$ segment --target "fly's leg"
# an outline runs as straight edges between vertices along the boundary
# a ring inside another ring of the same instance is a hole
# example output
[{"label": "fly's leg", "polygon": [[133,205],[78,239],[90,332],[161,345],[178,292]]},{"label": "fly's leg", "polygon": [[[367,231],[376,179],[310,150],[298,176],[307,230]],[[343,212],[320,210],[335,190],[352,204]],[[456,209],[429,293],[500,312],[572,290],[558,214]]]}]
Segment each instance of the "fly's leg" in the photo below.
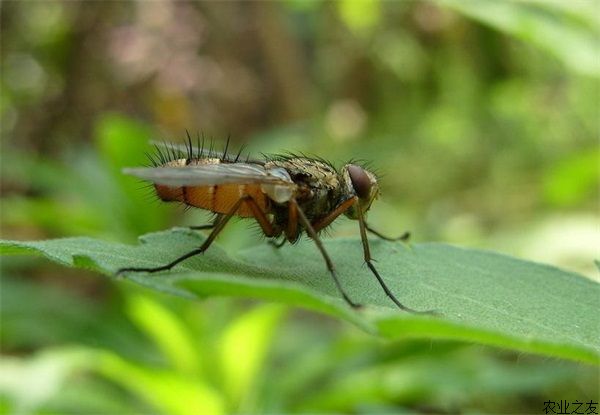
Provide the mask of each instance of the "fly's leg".
[{"label": "fly's leg", "polygon": [[222,214],[218,214],[215,218],[212,223],[203,225],[191,226],[189,226],[189,229],[196,230],[209,230],[214,228],[222,218],[223,216]]},{"label": "fly's leg", "polygon": [[434,314],[434,311],[420,311],[414,310],[404,305],[398,300],[387,286],[382,278],[373,264],[368,241],[367,232],[367,228],[362,211],[358,208],[358,216],[360,229],[360,233],[363,246],[364,255],[364,259],[367,265],[376,278],[386,294],[399,308],[405,311],[417,314]]},{"label": "fly's leg", "polygon": [[356,203],[357,201],[356,197],[353,197],[346,200],[339,205],[329,214],[327,216],[312,224],[314,231],[318,232],[323,229],[329,225],[338,217]]},{"label": "fly's leg", "polygon": [[359,308],[361,305],[352,301],[343,288],[339,280],[334,266],[318,235],[300,207],[294,199],[292,199],[288,202],[293,205],[297,212],[298,218],[304,227],[305,227],[308,234],[313,240],[321,253],[326,263],[327,268],[335,283],[338,290],[346,302],[353,308]]},{"label": "fly's leg", "polygon": [[194,230],[208,230],[212,229],[217,225],[214,223],[210,224],[200,225],[189,226],[189,229]]},{"label": "fly's leg", "polygon": [[285,244],[286,240],[284,237],[280,242],[277,242],[273,240],[272,239],[268,240],[268,243],[275,248],[278,249],[280,248]]},{"label": "fly's leg", "polygon": [[[331,223],[339,216],[356,203],[356,198],[354,197],[343,202],[332,212],[327,216],[317,222],[313,223],[313,227],[317,232],[329,225]],[[407,242],[410,237],[410,232],[406,232],[400,236],[394,238],[388,237],[369,227],[365,220],[365,226],[368,232],[370,232],[382,239],[389,241],[400,241]]]},{"label": "fly's leg", "polygon": [[263,233],[267,237],[275,237],[278,233],[269,219],[266,214],[254,199],[250,196],[245,196],[243,199],[251,209],[255,219],[258,223]]},{"label": "fly's leg", "polygon": [[[369,231],[386,240],[407,240],[410,235],[408,232],[396,239],[387,237],[368,227],[364,219],[362,212],[358,209],[361,238],[363,243],[364,257],[368,267],[375,276],[386,294],[400,309],[410,312],[417,313],[432,313],[428,311],[422,312],[413,310],[405,306],[394,296],[385,283],[374,266],[372,260],[366,232]],[[312,231],[317,232],[327,226],[343,213],[357,202],[357,198],[353,197],[343,202],[332,212],[329,215],[312,225]],[[315,241],[327,261],[326,253],[320,244],[320,240],[314,238],[310,232],[311,227],[305,225],[309,234]],[[332,274],[337,285],[346,300],[352,305],[348,298],[343,293],[340,286],[334,271]],[[299,216],[307,221],[302,212],[298,207]]]},{"label": "fly's leg", "polygon": [[[237,201],[229,212],[220,219],[214,226],[212,231],[204,242],[200,247],[189,252],[183,255],[169,263],[162,266],[144,268],[146,267],[138,267],[122,268],[117,271],[117,275],[126,272],[145,272],[152,273],[169,270],[170,269],[181,262],[189,258],[202,253],[206,251],[231,218],[243,203],[247,203],[253,211],[261,212],[262,217],[257,219],[266,235],[268,230],[272,232],[272,226],[260,208],[251,196],[244,196]],[[260,219],[265,219],[268,226],[266,229]]]},{"label": "fly's leg", "polygon": [[411,236],[410,232],[404,232],[401,236],[397,237],[390,237],[386,236],[375,230],[369,227],[369,226],[365,221],[365,227],[367,231],[371,233],[384,240],[393,242],[398,241],[408,242]]}]

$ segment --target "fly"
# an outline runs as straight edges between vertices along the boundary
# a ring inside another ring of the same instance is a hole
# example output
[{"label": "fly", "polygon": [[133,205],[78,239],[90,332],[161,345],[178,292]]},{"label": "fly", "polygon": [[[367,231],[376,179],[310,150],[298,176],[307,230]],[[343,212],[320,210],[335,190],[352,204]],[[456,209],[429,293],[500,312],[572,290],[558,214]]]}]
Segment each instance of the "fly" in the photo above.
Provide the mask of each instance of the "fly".
[{"label": "fly", "polygon": [[254,219],[273,245],[280,247],[286,242],[295,243],[304,232],[314,241],[340,294],[349,305],[356,308],[361,306],[352,300],[341,285],[336,269],[319,236],[319,232],[328,226],[342,214],[358,221],[365,262],[388,297],[402,310],[416,312],[399,301],[388,287],[373,264],[367,236],[368,232],[388,241],[408,240],[408,232],[397,238],[386,237],[369,226],[365,217],[372,203],[379,196],[379,186],[375,174],[358,164],[348,163],[339,172],[329,163],[324,160],[295,155],[264,156],[261,160],[240,159],[240,152],[234,157],[227,154],[227,145],[223,153],[216,153],[211,149],[205,154],[204,139],[194,147],[188,133],[186,146],[166,145],[156,145],[156,156],[148,156],[155,167],[125,168],[124,173],[152,182],[158,197],[165,202],[178,202],[217,213],[213,223],[191,228],[196,229],[211,229],[210,234],[201,246],[162,266],[147,268],[140,267],[122,268],[117,272],[145,272],[152,273],[168,270],[183,261],[206,251],[233,216]]}]

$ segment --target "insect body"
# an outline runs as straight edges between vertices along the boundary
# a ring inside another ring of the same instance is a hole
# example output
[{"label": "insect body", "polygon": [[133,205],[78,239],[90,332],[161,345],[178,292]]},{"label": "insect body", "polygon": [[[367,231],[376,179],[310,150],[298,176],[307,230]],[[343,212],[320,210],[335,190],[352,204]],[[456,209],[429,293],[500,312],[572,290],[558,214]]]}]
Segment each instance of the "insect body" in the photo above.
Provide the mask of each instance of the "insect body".
[{"label": "insect body", "polygon": [[400,309],[414,311],[400,303],[387,286],[372,263],[367,236],[367,231],[387,240],[407,240],[408,234],[395,238],[387,238],[369,227],[365,218],[365,214],[379,194],[379,187],[375,174],[356,164],[347,164],[339,171],[323,160],[293,155],[266,157],[262,160],[239,161],[239,154],[234,158],[227,156],[227,150],[222,154],[204,154],[203,145],[194,148],[188,135],[188,144],[183,148],[168,144],[164,150],[157,146],[158,161],[153,158],[154,167],[124,169],[125,173],[153,182],[158,197],[164,201],[175,201],[217,213],[214,223],[196,228],[213,230],[201,246],[165,265],[153,268],[123,268],[118,272],[155,272],[167,270],[184,260],[205,251],[232,217],[237,216],[256,219],[266,237],[283,239],[275,246],[296,242],[304,232],[315,242],[339,291],[347,303],[354,307],[360,306],[350,299],[340,283],[334,266],[318,234],[342,214],[359,222],[365,262],[387,295]]}]

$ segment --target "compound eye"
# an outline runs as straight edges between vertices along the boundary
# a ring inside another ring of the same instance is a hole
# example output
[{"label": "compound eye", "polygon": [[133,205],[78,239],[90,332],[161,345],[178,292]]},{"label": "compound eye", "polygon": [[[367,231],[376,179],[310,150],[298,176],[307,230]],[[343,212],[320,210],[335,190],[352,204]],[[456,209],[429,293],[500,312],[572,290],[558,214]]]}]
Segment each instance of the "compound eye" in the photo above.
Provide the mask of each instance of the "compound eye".
[{"label": "compound eye", "polygon": [[352,184],[357,196],[362,199],[366,199],[370,197],[371,189],[372,185],[371,180],[363,168],[355,165],[349,165],[347,168]]}]

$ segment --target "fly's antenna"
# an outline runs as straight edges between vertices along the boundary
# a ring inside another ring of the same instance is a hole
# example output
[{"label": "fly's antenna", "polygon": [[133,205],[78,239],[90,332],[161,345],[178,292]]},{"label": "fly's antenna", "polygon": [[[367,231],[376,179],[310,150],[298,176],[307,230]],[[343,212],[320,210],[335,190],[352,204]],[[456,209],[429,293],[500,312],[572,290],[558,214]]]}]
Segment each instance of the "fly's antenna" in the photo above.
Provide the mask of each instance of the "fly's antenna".
[{"label": "fly's antenna", "polygon": [[235,163],[238,162],[240,156],[246,146],[245,142],[240,148],[240,149],[237,154],[233,162]]},{"label": "fly's antenna", "polygon": [[186,129],[187,142],[186,145],[187,154],[188,162],[193,158],[193,149],[192,140],[188,130]]},{"label": "fly's antenna", "polygon": [[224,151],[222,157],[222,159],[224,162],[227,158],[227,153],[230,142],[231,135],[229,134],[227,138],[227,139]]}]

